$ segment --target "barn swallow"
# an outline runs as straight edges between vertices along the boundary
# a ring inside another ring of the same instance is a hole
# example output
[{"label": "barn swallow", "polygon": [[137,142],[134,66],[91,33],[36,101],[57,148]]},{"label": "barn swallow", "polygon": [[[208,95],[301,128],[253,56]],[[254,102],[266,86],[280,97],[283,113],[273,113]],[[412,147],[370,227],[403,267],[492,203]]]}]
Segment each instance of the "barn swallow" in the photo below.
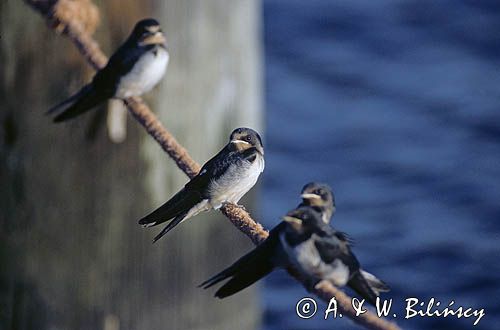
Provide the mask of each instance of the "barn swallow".
[{"label": "barn swallow", "polygon": [[139,21],[128,38],[111,57],[105,67],[97,72],[92,81],[71,97],[50,109],[48,113],[61,112],[54,118],[54,122],[61,122],[75,117],[93,108],[111,98],[124,99],[134,96],[139,96],[150,91],[158,84],[165,74],[169,60],[169,56],[166,45],[166,39],[157,20],[149,18]]},{"label": "barn swallow", "polygon": [[[306,280],[308,289],[313,288],[315,284],[322,280],[326,280],[339,287],[347,285],[353,289],[370,303],[375,304],[378,294],[389,289],[384,283],[374,277],[367,280],[360,270],[359,262],[351,251],[349,243],[331,227],[323,222],[320,212],[313,207],[304,206],[291,211],[284,217],[282,222],[271,231],[268,238],[249,253],[241,258],[228,268],[200,285],[201,287],[208,288],[223,280],[232,278],[214,293],[217,298],[224,298],[242,290],[266,275],[276,268],[292,265],[301,273]],[[371,285],[370,281],[377,282],[377,286]]]},{"label": "barn swallow", "polygon": [[315,282],[322,280],[330,281],[334,286],[341,287],[347,285],[369,302],[374,305],[380,293],[389,290],[386,284],[371,274],[367,277],[361,270],[359,262],[352,252],[349,241],[345,239],[345,235],[337,231],[322,221],[321,213],[310,207],[302,207],[288,213],[283,220],[290,224],[280,238],[282,245],[292,264],[305,276]]},{"label": "barn swallow", "polygon": [[311,182],[303,186],[301,193],[302,202],[298,207],[305,206],[309,206],[318,208],[320,210],[322,219],[326,224],[330,223],[332,217],[336,210],[335,201],[334,195],[329,185],[323,183]]},{"label": "barn swallow", "polygon": [[[310,182],[304,186],[301,192],[302,202],[299,206],[309,206],[313,207],[321,213],[322,220],[327,224],[331,223],[331,219],[335,213],[336,209],[335,197],[330,186],[324,183]],[[362,269],[360,271],[373,288],[383,292],[387,291],[384,283],[379,280],[372,274]],[[349,235],[341,231],[337,231],[337,236],[352,245],[354,241]]]},{"label": "barn swallow", "polygon": [[265,165],[263,144],[260,135],[250,128],[237,128],[231,134],[228,144],[202,167],[199,173],[193,178],[176,194],[169,200],[150,214],[139,220],[139,224],[148,227],[158,225],[167,221],[171,220],[167,225],[153,240],[156,241],[181,222],[196,215],[201,212],[219,208],[225,203],[237,203],[255,184]]}]

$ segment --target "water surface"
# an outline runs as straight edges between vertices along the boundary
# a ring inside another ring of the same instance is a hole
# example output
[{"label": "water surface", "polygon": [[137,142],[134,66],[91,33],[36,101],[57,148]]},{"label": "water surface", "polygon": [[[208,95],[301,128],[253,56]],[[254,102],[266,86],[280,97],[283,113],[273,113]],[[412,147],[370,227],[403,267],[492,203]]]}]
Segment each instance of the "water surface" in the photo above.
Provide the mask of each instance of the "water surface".
[{"label": "water surface", "polygon": [[[459,305],[486,308],[486,315],[475,329],[493,329],[500,321],[500,262],[500,3],[493,1],[289,1],[265,0],[264,4],[267,126],[266,143],[266,166],[263,195],[263,219],[268,227],[275,225],[281,215],[297,204],[299,190],[307,181],[316,180],[330,183],[336,193],[337,211],[332,224],[356,239],[354,250],[364,267],[389,283],[393,290],[386,297],[395,300],[394,311],[402,313],[404,298],[415,297],[427,300],[433,296],[445,305],[452,299]],[[318,315],[308,320],[300,320],[294,315],[295,303],[308,293],[283,272],[276,272],[266,279],[263,291],[265,330],[359,328],[347,320],[324,320]],[[398,323],[406,329],[472,329],[472,320],[416,318],[406,321],[399,318]]]}]

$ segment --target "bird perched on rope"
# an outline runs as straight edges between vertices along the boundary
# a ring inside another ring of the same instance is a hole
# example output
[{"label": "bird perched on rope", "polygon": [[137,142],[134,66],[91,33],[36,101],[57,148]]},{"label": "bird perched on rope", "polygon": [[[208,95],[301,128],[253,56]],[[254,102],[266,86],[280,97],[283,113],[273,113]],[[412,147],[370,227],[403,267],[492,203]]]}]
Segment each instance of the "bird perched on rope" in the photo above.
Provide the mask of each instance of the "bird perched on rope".
[{"label": "bird perched on rope", "polygon": [[[315,182],[310,182],[303,187],[301,193],[302,203],[298,206],[309,206],[313,207],[320,212],[323,222],[329,224],[336,210],[335,197],[332,190],[328,184]],[[383,292],[387,286],[372,274],[362,269],[359,270],[372,287],[377,288]],[[342,237],[343,240],[347,241],[350,245],[354,244],[354,240],[347,234],[337,230],[337,235]]]},{"label": "bird perched on rope", "polygon": [[139,96],[152,90],[162,79],[166,71],[169,59],[165,37],[158,22],[154,19],[149,18],[138,22],[129,37],[110,58],[106,66],[97,72],[92,81],[75,94],[52,108],[47,112],[50,114],[60,112],[54,119],[54,122],[61,122],[75,117],[90,110],[100,104],[111,98],[124,99],[134,96]]},{"label": "bird perched on rope", "polygon": [[225,203],[237,203],[255,184],[265,165],[264,158],[264,151],[261,138],[257,132],[249,128],[237,128],[231,133],[228,144],[202,167],[199,173],[186,184],[178,193],[152,213],[139,220],[139,224],[147,227],[159,225],[170,220],[167,226],[153,239],[156,241],[180,223],[204,211],[218,209]]},{"label": "bird perched on rope", "polygon": [[377,279],[377,285],[366,279],[360,270],[360,265],[347,240],[331,227],[323,222],[321,215],[314,207],[303,206],[289,212],[284,218],[284,222],[275,227],[270,233],[268,238],[253,250],[241,258],[228,268],[204,282],[199,286],[208,288],[226,279],[231,278],[214,295],[219,298],[224,298],[240,291],[252,284],[278,267],[287,267],[291,265],[299,272],[306,281],[306,286],[310,291],[320,280],[326,280],[339,287],[348,285],[370,303],[375,304],[380,292],[390,290],[383,282]]}]

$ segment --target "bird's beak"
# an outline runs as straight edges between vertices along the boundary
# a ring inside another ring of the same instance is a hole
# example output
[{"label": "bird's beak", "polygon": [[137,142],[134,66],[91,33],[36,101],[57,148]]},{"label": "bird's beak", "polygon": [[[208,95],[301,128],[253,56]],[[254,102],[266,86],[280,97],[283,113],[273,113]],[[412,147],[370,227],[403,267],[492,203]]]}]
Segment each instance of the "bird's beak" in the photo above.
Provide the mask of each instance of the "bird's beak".
[{"label": "bird's beak", "polygon": [[166,39],[162,32],[158,31],[153,34],[149,36],[144,39],[139,43],[141,46],[152,45],[161,45],[166,46]]},{"label": "bird's beak", "polygon": [[240,140],[231,140],[230,143],[237,144],[250,145],[250,143],[246,141]]},{"label": "bird's beak", "polygon": [[300,231],[302,227],[302,220],[291,216],[284,216],[282,219],[293,227],[295,230]]},{"label": "bird's beak", "polygon": [[318,194],[309,193],[305,193],[301,195],[301,198],[306,199],[317,199],[321,200],[321,196],[317,195]]},{"label": "bird's beak", "polygon": [[241,140],[237,139],[233,140],[231,140],[230,143],[234,145],[235,149],[239,151],[243,151],[249,149],[252,145],[246,141]]}]

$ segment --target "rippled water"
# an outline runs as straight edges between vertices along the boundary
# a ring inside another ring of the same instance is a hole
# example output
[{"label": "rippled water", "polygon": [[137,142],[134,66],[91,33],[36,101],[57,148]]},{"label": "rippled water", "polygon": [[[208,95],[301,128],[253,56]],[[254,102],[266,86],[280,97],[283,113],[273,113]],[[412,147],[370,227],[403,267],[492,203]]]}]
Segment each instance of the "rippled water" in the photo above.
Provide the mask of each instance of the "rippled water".
[{"label": "rippled water", "polygon": [[[266,0],[264,4],[267,124],[266,147],[267,166],[264,178],[263,202],[266,225],[272,227],[283,213],[297,204],[299,190],[306,181],[318,180],[330,183],[336,192],[337,210],[333,224],[356,239],[355,252],[365,268],[388,282],[393,289],[386,297],[395,299],[394,311],[403,315],[405,297],[416,297],[427,300],[434,296],[446,306],[451,299],[458,305],[486,308],[486,315],[475,329],[495,329],[500,323],[500,181],[500,1],[298,1]],[[308,293],[282,272],[276,272],[265,281],[262,300],[266,308],[264,330],[358,328],[348,320],[324,320],[318,315],[308,320],[300,320],[294,315],[295,303]],[[406,329],[472,329],[472,320],[416,318],[406,321],[399,318],[398,323]]]}]

